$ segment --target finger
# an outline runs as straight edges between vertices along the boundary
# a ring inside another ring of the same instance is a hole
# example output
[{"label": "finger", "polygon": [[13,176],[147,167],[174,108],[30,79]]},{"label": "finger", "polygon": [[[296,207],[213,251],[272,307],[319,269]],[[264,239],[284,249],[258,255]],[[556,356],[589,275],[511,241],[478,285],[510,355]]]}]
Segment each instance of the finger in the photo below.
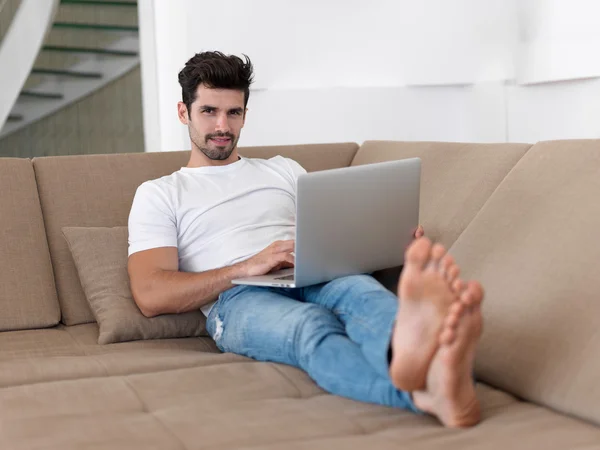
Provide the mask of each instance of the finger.
[{"label": "finger", "polygon": [[288,253],[278,253],[272,261],[272,270],[278,270],[284,268],[294,267],[294,257]]},{"label": "finger", "polygon": [[274,244],[277,251],[284,252],[289,252],[294,251],[295,247],[295,241],[293,240],[287,240],[283,241],[276,241]]},{"label": "finger", "polygon": [[293,268],[294,266],[294,264],[287,261],[282,261],[270,270],[269,272],[276,272],[283,269]]}]

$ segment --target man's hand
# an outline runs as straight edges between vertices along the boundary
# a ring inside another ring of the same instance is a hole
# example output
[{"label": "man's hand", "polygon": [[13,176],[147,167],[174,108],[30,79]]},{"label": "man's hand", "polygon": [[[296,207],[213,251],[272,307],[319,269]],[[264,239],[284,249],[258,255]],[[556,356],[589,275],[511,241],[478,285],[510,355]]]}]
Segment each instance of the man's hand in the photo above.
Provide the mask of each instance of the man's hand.
[{"label": "man's hand", "polygon": [[418,225],[418,226],[414,232],[414,238],[417,239],[418,239],[424,236],[424,228],[420,225]]},{"label": "man's hand", "polygon": [[241,263],[247,276],[257,276],[264,275],[270,272],[282,269],[294,267],[294,256],[290,253],[294,252],[295,244],[294,240],[288,240],[284,241],[276,241],[262,251],[251,258]]}]

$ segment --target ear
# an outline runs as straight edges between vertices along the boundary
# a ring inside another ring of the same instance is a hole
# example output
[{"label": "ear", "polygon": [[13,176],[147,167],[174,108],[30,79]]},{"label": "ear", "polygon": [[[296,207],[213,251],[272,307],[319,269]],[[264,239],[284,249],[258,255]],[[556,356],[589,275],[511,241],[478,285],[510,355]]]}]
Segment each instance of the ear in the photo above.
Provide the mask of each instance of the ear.
[{"label": "ear", "polygon": [[189,120],[188,111],[187,106],[181,101],[177,103],[178,117],[179,119],[182,124],[187,125]]}]

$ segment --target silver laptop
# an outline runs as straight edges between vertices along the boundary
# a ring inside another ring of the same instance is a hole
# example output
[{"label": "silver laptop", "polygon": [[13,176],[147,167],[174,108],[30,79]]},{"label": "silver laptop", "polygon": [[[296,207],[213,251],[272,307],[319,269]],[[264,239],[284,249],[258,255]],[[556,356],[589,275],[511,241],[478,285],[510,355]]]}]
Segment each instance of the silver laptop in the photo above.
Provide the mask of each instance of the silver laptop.
[{"label": "silver laptop", "polygon": [[233,280],[234,284],[295,288],[326,282],[343,276],[373,272],[377,270],[403,265],[405,248],[413,240],[413,233],[419,222],[421,160],[417,158],[342,168],[304,174],[298,178],[296,208],[295,267],[264,275]]}]

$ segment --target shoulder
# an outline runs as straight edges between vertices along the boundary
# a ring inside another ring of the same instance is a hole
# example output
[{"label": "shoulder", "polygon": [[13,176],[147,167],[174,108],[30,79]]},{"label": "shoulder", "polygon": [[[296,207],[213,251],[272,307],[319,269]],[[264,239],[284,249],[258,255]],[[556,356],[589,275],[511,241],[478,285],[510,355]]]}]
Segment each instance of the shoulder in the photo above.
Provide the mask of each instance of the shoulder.
[{"label": "shoulder", "polygon": [[172,174],[168,175],[159,178],[146,181],[139,185],[135,194],[134,202],[142,201],[147,204],[165,203],[170,204],[174,194],[180,181],[177,171]]},{"label": "shoulder", "polygon": [[286,173],[296,177],[301,174],[306,173],[306,170],[297,162],[295,160],[278,155],[269,159],[265,159],[251,158],[247,160],[253,165],[258,166],[267,167],[277,171]]},{"label": "shoulder", "polygon": [[180,180],[178,171],[173,173],[159,178],[145,181],[137,188],[138,191],[145,192],[159,192],[168,193],[174,189],[175,189]]}]

